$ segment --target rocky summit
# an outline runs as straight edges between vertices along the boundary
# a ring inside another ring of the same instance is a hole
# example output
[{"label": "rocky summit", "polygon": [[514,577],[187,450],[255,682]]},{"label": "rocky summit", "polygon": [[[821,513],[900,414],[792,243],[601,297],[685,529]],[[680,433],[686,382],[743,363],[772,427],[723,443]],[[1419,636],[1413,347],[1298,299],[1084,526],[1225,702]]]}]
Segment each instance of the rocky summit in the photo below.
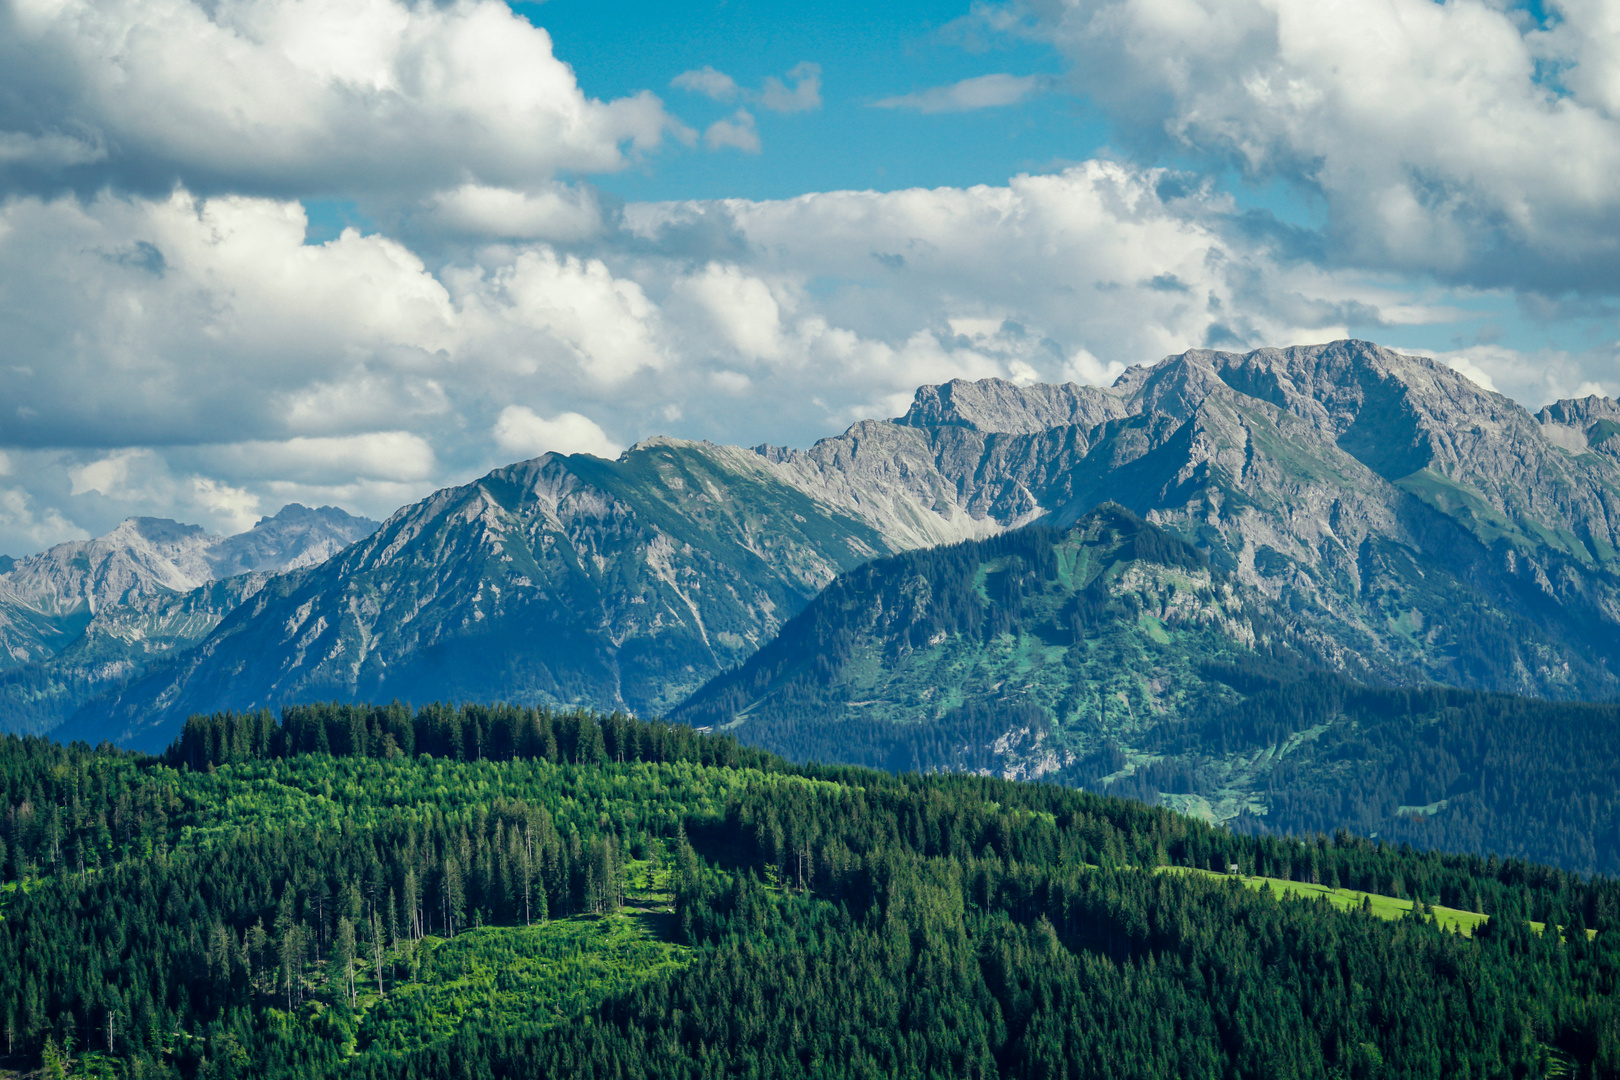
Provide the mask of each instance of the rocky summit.
[{"label": "rocky summit", "polygon": [[1196,350],[1127,372],[1110,388],[957,381],[921,388],[904,417],[863,422],[808,449],[726,447],[661,438],[635,445],[616,461],[546,454],[401,509],[378,532],[324,564],[275,576],[194,648],[82,711],[67,732],[161,745],[187,713],[325,698],[495,699],[589,705],[660,715],[755,652],[835,576],[877,556],[992,535],[1035,522],[1062,529],[1111,501],[1185,541],[1214,568],[1276,609],[1295,642],[1330,668],[1380,683],[1426,680],[1561,698],[1611,698],[1618,690],[1620,465],[1605,447],[1617,422],[1612,401],[1559,402],[1536,415],[1435,362],[1355,340],[1241,354]]}]

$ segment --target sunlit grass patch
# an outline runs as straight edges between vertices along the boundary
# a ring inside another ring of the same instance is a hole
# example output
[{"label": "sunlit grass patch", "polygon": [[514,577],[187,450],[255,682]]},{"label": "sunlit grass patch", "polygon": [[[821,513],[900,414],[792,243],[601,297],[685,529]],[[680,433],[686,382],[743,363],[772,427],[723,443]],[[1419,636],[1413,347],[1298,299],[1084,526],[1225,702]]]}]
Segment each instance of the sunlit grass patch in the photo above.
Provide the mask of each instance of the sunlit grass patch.
[{"label": "sunlit grass patch", "polygon": [[467,1023],[503,1028],[551,1026],[582,1015],[607,998],[648,980],[663,977],[686,963],[690,950],[659,939],[655,921],[636,911],[617,915],[571,917],[529,927],[483,927],[459,933],[454,939],[425,938],[417,947],[414,980],[391,987],[380,1000],[374,991],[360,1002],[365,1011],[356,1044],[362,1052],[406,1052],[442,1042]]},{"label": "sunlit grass patch", "polygon": [[[1364,908],[1377,917],[1393,920],[1409,917],[1413,906],[1412,901],[1390,896],[1265,876],[1240,876],[1235,879],[1256,890],[1267,888],[1280,897],[1291,895],[1310,899],[1323,898],[1341,910],[1360,910]],[[1471,936],[1476,928],[1488,921],[1488,915],[1437,905],[1424,905],[1439,927],[1446,930],[1458,929],[1466,936]],[[1209,870],[1179,867],[1166,867],[1170,870],[1217,878],[1227,877]]]}]

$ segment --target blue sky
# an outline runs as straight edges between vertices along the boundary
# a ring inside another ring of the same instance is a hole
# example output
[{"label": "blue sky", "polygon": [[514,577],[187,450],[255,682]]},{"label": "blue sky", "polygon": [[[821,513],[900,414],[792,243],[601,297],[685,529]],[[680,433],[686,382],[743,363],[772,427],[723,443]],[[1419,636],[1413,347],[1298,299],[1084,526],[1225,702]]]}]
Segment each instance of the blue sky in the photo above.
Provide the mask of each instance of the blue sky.
[{"label": "blue sky", "polygon": [[292,499],[380,516],[432,489],[546,450],[610,454],[651,435],[804,445],[864,417],[897,414],[918,385],[956,377],[1099,382],[1188,347],[1247,349],[1356,336],[1427,353],[1531,407],[1565,396],[1618,391],[1616,298],[1620,286],[1620,38],[1601,0],[1556,0],[1517,9],[1486,0],[1000,0],[975,4],[547,3],[509,7],[501,0],[75,0],[0,7],[0,497],[0,550],[15,555],[149,513],[234,532]]},{"label": "blue sky", "polygon": [[691,69],[711,66],[750,88],[808,61],[821,67],[821,109],[786,115],[757,111],[763,148],[760,154],[709,155],[668,150],[641,167],[599,181],[603,187],[627,199],[781,198],[822,189],[1001,184],[1010,176],[1089,157],[1108,141],[1107,120],[1069,94],[1041,94],[1017,106],[927,115],[903,109],[873,107],[879,101],[988,74],[1062,76],[1062,61],[1048,45],[989,36],[960,25],[969,5],[932,3],[782,5],[741,2],[608,5],[566,0],[514,7],[552,33],[559,54],[573,66],[586,93],[613,98],[651,87],[689,124],[700,129],[734,111],[701,95],[669,88],[672,79]]}]

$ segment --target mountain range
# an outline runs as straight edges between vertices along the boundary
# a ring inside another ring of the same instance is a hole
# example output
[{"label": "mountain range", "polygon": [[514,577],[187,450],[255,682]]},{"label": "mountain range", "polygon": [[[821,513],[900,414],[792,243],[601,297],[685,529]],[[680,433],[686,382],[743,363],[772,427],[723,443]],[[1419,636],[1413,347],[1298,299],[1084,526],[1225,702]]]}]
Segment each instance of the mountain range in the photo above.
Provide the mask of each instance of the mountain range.
[{"label": "mountain range", "polygon": [[1330,669],[1376,684],[1425,681],[1564,699],[1606,700],[1618,691],[1620,486],[1615,404],[1599,399],[1560,402],[1535,414],[1434,361],[1350,341],[1241,354],[1195,350],[1125,374],[1109,388],[958,381],[921,388],[904,417],[861,423],[806,450],[649,439],[614,460],[548,454],[400,509],[376,532],[327,562],[275,576],[191,649],[83,709],[66,732],[160,745],[186,714],[324,698],[494,698],[667,713],[714,677],[744,662],[835,577],[877,556],[992,535],[1037,521],[1061,529],[1110,500],[1182,538],[1211,564],[1273,605],[1300,645]]},{"label": "mountain range", "polygon": [[973,772],[1057,783],[1137,798],[1250,831],[1299,835],[1347,830],[1424,847],[1518,856],[1584,873],[1620,872],[1620,706],[1545,700],[1434,684],[1370,685],[1338,672],[1286,608],[1170,533],[1109,502],[1062,531],[1038,524],[994,537],[878,559],[836,580],[743,666],[716,678],[670,717],[702,730],[720,731],[792,759],[872,766],[898,772]]}]

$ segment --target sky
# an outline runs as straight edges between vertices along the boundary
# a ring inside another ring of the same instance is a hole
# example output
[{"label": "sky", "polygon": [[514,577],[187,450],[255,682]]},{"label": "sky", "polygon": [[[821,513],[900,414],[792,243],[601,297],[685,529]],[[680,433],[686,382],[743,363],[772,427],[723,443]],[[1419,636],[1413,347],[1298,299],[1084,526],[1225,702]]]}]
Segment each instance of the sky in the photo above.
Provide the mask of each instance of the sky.
[{"label": "sky", "polygon": [[382,517],[433,490],[549,450],[610,455],[653,435],[804,447],[863,418],[899,415],[917,386],[958,377],[1095,383],[1192,347],[1240,350],[1360,337],[1436,358],[1531,408],[1564,397],[1620,393],[1620,8],[1600,0],[1514,4],[1485,0],[1056,0],[787,4],[747,0],[545,0],[0,0],[0,553],[18,555],[104,533],[129,515],[165,516],[230,534],[294,501]]}]

